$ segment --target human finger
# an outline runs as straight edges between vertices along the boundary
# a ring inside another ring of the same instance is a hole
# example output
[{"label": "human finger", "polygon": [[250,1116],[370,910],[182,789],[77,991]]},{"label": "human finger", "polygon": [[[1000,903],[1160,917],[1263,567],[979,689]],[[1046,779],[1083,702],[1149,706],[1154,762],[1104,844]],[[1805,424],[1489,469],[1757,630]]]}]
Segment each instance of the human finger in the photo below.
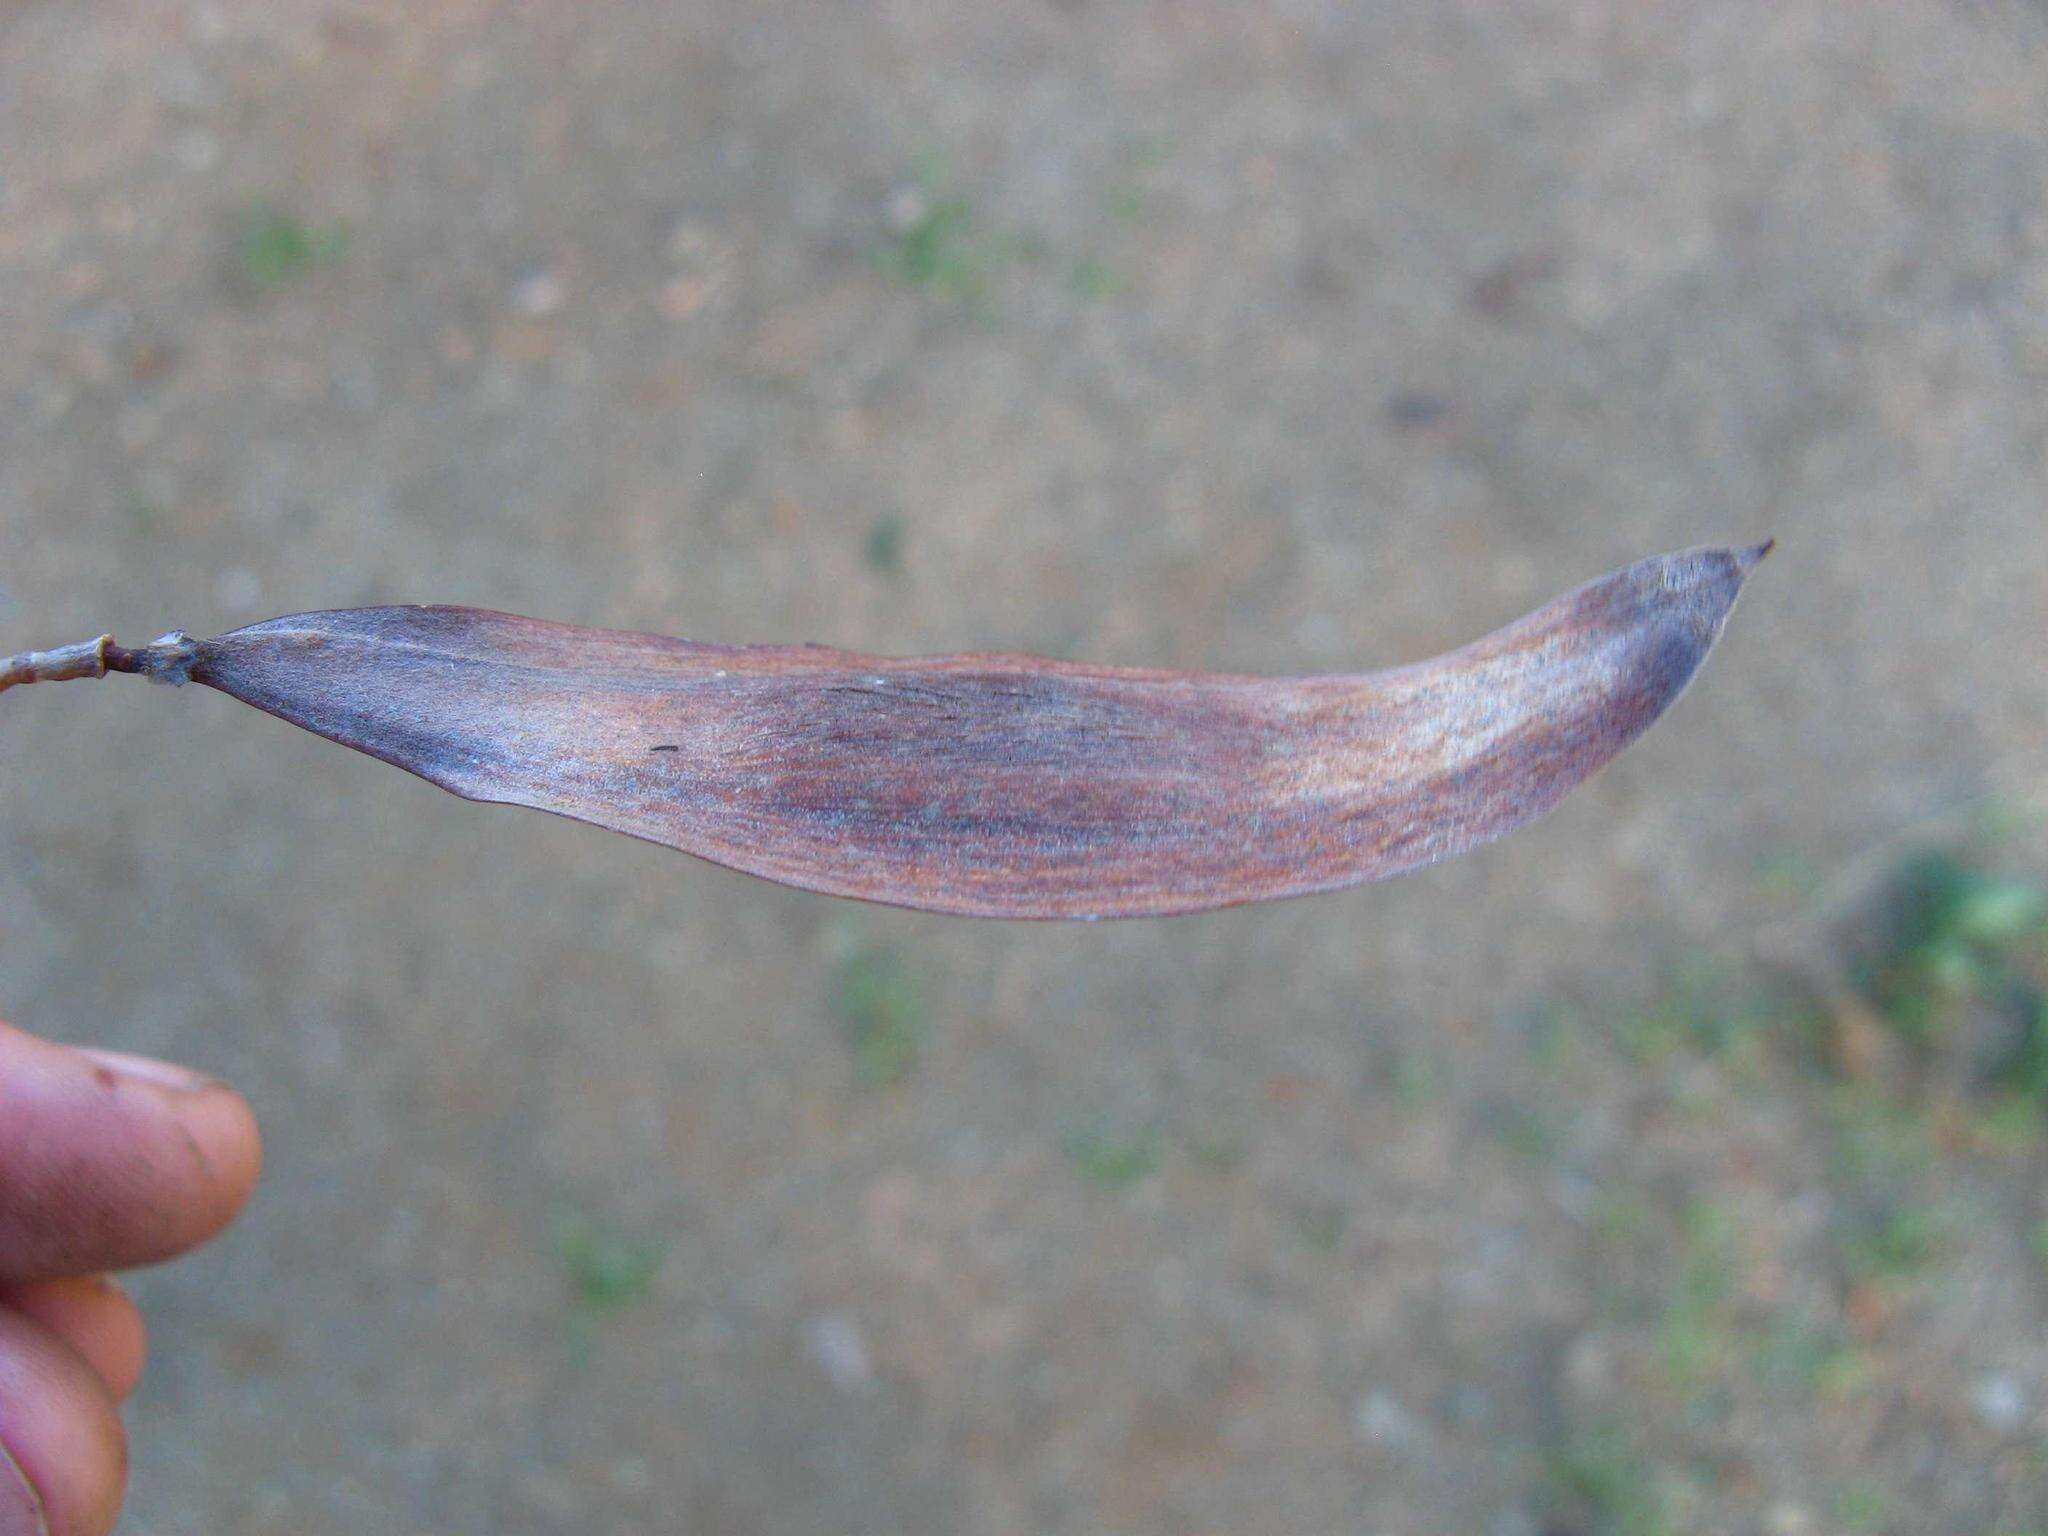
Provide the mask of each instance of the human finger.
[{"label": "human finger", "polygon": [[8,1309],[0,1309],[0,1536],[106,1536],[117,1518],[126,1476],[126,1438],[115,1406],[103,1383],[81,1355],[43,1325]]},{"label": "human finger", "polygon": [[40,1323],[76,1350],[95,1370],[116,1402],[126,1400],[140,1380],[146,1356],[146,1334],[140,1313],[120,1285],[109,1277],[97,1275],[0,1286],[0,1304]]},{"label": "human finger", "polygon": [[218,1232],[247,1199],[260,1165],[260,1145],[250,1108],[232,1089],[182,1068],[126,1054],[59,1046],[0,1024],[0,1283],[85,1274],[155,1262],[182,1252]]}]

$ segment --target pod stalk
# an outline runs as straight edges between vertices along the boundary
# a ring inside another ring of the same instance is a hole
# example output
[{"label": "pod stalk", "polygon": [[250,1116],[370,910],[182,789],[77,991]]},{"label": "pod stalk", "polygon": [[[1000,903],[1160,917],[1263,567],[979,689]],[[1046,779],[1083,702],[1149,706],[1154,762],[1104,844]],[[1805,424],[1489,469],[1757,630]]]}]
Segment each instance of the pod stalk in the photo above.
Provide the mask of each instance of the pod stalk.
[{"label": "pod stalk", "polygon": [[45,651],[29,651],[10,656],[0,663],[0,690],[32,683],[103,677],[109,669],[109,651],[113,644],[111,636],[102,634],[93,640]]},{"label": "pod stalk", "polygon": [[197,655],[197,643],[181,631],[172,631],[146,646],[132,649],[116,645],[111,635],[103,634],[92,640],[50,650],[22,652],[0,660],[0,691],[25,684],[101,678],[112,672],[144,676],[156,682],[179,686],[188,680]]}]

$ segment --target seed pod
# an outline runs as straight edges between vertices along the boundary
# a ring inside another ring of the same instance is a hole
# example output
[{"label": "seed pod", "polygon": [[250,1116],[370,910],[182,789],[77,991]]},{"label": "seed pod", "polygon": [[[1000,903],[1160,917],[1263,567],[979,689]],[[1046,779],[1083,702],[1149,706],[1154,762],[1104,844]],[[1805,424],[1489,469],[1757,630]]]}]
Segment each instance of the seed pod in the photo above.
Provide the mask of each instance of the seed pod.
[{"label": "seed pod", "polygon": [[809,646],[732,647],[563,625],[463,607],[370,607],[281,617],[198,642],[176,632],[133,652],[108,640],[0,661],[0,685],[122,672],[204,685],[414,773],[467,799],[530,806],[619,830],[773,880],[827,893],[963,915],[1033,918],[1163,915],[1318,891],[1398,874],[1455,855],[1533,819],[1620,751],[1673,702],[1709,651],[1761,547],[1694,549],[1641,562],[1589,583],[1486,638],[1427,662],[1364,675],[1286,679],[1119,668],[994,653],[896,660]]}]

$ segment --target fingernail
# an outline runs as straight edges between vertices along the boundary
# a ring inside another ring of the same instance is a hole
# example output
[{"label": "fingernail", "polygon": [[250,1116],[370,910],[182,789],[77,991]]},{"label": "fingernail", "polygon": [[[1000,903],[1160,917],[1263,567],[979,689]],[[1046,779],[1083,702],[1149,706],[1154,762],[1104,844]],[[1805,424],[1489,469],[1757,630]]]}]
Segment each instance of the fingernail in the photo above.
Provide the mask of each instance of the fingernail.
[{"label": "fingernail", "polygon": [[78,1046],[80,1053],[108,1072],[170,1090],[186,1092],[201,1092],[219,1087],[217,1080],[170,1063],[122,1052]]},{"label": "fingernail", "polygon": [[41,1500],[5,1447],[0,1445],[0,1536],[48,1536],[48,1528]]}]

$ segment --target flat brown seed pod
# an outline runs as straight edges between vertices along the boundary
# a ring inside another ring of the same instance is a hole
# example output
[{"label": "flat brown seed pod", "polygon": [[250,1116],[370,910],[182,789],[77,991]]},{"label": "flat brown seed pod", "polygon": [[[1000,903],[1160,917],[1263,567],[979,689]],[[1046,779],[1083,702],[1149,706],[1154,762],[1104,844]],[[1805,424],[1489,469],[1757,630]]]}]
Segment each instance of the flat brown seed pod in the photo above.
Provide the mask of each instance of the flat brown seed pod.
[{"label": "flat brown seed pod", "polygon": [[0,661],[0,686],[123,671],[203,684],[475,800],[529,806],[615,829],[789,885],[861,899],[971,916],[1084,919],[1178,913],[1324,890],[1390,876],[1453,856],[1532,820],[1623,749],[1670,705],[1705,658],[1764,546],[1694,549],[1644,561],[1597,579],[1479,641],[1426,662],[1363,675],[1275,678],[1118,668],[1001,654],[886,659],[813,646],[731,647],[564,625],[456,606],[371,607],[281,617],[202,641],[175,634],[132,652],[106,640]]}]

